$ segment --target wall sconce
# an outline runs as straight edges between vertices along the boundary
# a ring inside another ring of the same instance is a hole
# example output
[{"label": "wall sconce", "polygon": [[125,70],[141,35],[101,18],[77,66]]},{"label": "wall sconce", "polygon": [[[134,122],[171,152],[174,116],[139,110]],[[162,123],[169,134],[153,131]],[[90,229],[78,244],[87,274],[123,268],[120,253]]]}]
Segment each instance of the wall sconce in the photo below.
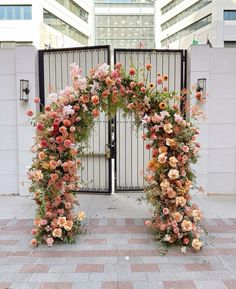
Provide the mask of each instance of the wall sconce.
[{"label": "wall sconce", "polygon": [[200,80],[199,78],[197,82],[196,95],[199,93],[200,96],[201,94],[201,98],[205,99],[206,97],[206,78],[201,78]]},{"label": "wall sconce", "polygon": [[27,80],[21,79],[20,82],[20,100],[28,101],[29,97],[29,91],[30,93],[29,86],[29,80]]}]

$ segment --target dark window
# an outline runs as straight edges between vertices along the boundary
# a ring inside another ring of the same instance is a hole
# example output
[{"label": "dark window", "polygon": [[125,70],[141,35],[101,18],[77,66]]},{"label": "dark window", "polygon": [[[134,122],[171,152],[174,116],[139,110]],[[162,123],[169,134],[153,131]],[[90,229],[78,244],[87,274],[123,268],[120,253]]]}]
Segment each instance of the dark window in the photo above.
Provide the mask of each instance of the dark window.
[{"label": "dark window", "polygon": [[224,47],[229,48],[236,48],[236,41],[224,41]]}]

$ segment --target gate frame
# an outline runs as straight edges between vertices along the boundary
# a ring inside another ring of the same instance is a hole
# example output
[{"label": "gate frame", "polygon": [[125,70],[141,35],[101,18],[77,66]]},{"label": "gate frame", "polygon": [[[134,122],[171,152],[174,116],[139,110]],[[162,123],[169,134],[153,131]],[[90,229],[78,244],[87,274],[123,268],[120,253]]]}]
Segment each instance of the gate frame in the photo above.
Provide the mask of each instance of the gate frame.
[{"label": "gate frame", "polygon": [[[177,53],[181,53],[181,80],[180,78],[181,84],[181,91],[186,88],[187,88],[187,50],[185,49],[142,49],[130,48],[132,49],[124,48],[115,48],[114,51],[114,66],[117,62],[117,52],[148,52],[170,53],[168,52]],[[115,181],[115,192],[117,191],[122,193],[123,192],[128,192],[126,191],[132,192],[143,191],[143,188],[130,188],[126,189],[120,188],[117,189],[117,136],[117,127],[116,116],[114,119],[115,130],[114,133],[114,160],[115,164],[114,167],[115,173],[114,171],[115,177],[114,175]],[[182,100],[181,98],[180,109],[182,110],[184,107],[187,100],[187,98],[186,94],[184,94]]]},{"label": "gate frame", "polygon": [[[44,107],[45,103],[45,97],[46,97],[44,93],[45,89],[44,80],[44,53],[57,52],[79,51],[85,50],[102,49],[106,49],[107,53],[108,65],[112,65],[111,64],[110,45],[100,45],[96,46],[85,46],[81,47],[63,48],[47,49],[43,49],[38,51],[38,60],[39,82],[39,94],[40,102]],[[111,194],[112,192],[112,156],[114,156],[114,148],[112,142],[112,121],[108,119],[108,133],[107,131],[108,137],[108,147],[111,151],[111,155],[108,160],[108,189],[106,190],[96,190],[82,189],[78,191],[79,193],[106,194]],[[40,111],[42,111],[42,106],[40,106]]]}]

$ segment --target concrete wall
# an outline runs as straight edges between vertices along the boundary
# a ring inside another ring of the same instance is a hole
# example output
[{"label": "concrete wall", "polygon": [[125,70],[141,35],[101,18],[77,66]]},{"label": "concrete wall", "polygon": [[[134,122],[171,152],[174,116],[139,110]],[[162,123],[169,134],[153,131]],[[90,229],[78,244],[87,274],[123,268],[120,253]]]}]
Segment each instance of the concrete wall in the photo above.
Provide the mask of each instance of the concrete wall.
[{"label": "concrete wall", "polygon": [[[38,78],[37,55],[37,50],[33,47],[18,47],[14,49],[1,49],[0,52],[0,105],[1,109],[0,118],[0,194],[28,194],[28,181],[26,175],[26,167],[31,164],[32,155],[30,149],[33,142],[33,130],[26,115],[26,111],[30,108],[35,111],[39,108],[37,106],[33,101],[34,97],[38,95]],[[28,102],[20,101],[20,79],[25,79],[29,80],[29,88],[30,90]]]},{"label": "concrete wall", "polygon": [[198,78],[207,78],[206,88],[208,95],[206,104],[203,107],[207,114],[207,121],[198,123],[202,133],[199,139],[202,145],[201,152],[201,157],[196,167],[199,183],[204,186],[209,193],[236,194],[236,97],[235,93],[236,75],[236,49],[224,48],[210,48],[206,45],[190,46],[188,55],[188,72],[189,86],[196,85]]},{"label": "concrete wall", "polygon": [[[201,152],[201,157],[196,167],[198,179],[198,184],[203,186],[209,193],[232,194],[236,194],[236,98],[235,94],[236,74],[236,49],[210,48],[206,45],[190,46],[188,53],[188,75],[189,87],[196,84],[198,78],[207,78],[206,86],[208,95],[207,103],[203,106],[208,116],[207,121],[201,121],[199,125],[201,132],[199,140],[202,145]],[[34,97],[38,95],[38,77],[37,50],[33,47],[18,47],[14,49],[0,49],[0,105],[1,109],[0,118],[0,194],[13,194],[28,195],[28,183],[26,175],[26,169],[31,163],[32,156],[30,149],[33,142],[34,131],[29,122],[26,112],[29,108],[37,112],[38,108],[33,101]],[[19,100],[20,96],[20,79],[28,79],[30,82],[30,93],[28,102],[23,102]]]}]

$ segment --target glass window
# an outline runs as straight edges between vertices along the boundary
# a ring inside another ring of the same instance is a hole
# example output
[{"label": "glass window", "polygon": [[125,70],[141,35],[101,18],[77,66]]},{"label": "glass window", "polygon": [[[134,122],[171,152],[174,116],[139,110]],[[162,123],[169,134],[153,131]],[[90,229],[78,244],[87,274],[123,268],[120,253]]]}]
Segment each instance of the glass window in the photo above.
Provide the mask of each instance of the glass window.
[{"label": "glass window", "polygon": [[161,41],[162,46],[164,46],[175,41],[175,40],[180,39],[185,36],[194,32],[211,23],[212,21],[212,14],[211,14],[207,16],[188,26],[172,35],[166,38]]},{"label": "glass window", "polygon": [[45,9],[43,14],[44,18],[44,23],[52,27],[63,34],[64,34],[78,42],[84,45],[88,45],[88,36],[87,36],[78,30],[62,20],[57,17],[51,13],[46,10]]},{"label": "glass window", "polygon": [[229,48],[236,48],[236,41],[224,41],[224,47]]},{"label": "glass window", "polygon": [[1,5],[0,8],[0,20],[28,20],[32,19],[32,6],[28,5]]},{"label": "glass window", "polygon": [[65,7],[77,16],[83,20],[83,21],[88,22],[88,17],[89,13],[76,3],[72,0],[55,0],[59,3]]},{"label": "glass window", "polygon": [[236,10],[225,10],[224,13],[224,20],[236,20]]},{"label": "glass window", "polygon": [[162,31],[163,31],[172,26],[178,22],[189,16],[200,9],[213,2],[211,1],[213,0],[201,0],[197,2],[183,11],[178,14],[162,24],[161,23],[161,27]]}]

